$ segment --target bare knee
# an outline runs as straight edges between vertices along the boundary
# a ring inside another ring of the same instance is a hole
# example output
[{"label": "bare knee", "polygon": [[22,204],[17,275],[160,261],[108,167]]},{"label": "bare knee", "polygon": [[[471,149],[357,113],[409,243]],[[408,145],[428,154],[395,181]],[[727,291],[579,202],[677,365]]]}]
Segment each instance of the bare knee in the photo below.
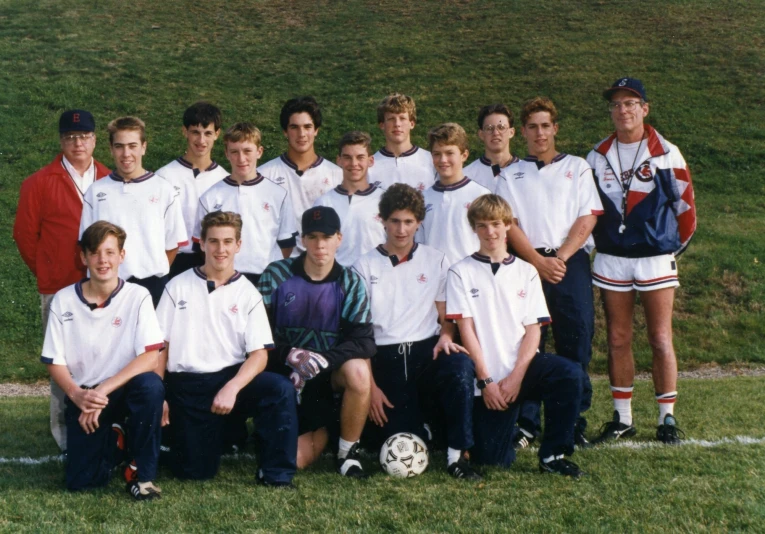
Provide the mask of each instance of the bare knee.
[{"label": "bare knee", "polygon": [[649,343],[655,358],[663,358],[672,357],[674,354],[672,336],[671,331],[662,331],[650,334],[649,335]]},{"label": "bare knee", "polygon": [[328,435],[325,427],[315,431],[305,433],[299,436],[298,440],[297,461],[297,469],[303,469],[309,466],[317,460],[327,445],[328,439]]},{"label": "bare knee", "polygon": [[608,331],[608,346],[611,352],[616,352],[620,353],[624,351],[628,351],[631,347],[633,335],[632,328],[630,327],[615,327],[609,324]]},{"label": "bare knee", "polygon": [[353,359],[346,362],[340,367],[339,372],[341,376],[341,382],[345,390],[353,393],[365,395],[371,393],[371,373],[367,361],[360,359]]}]

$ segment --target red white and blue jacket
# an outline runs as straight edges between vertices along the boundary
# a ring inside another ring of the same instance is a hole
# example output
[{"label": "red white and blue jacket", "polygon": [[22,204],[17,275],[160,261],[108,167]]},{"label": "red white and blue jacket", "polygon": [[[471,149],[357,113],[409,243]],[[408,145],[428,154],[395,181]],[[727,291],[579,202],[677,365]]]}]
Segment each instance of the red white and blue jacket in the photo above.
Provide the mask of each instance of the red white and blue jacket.
[{"label": "red white and blue jacket", "polygon": [[622,219],[623,189],[620,185],[616,133],[598,143],[586,158],[593,170],[598,190],[604,209],[604,214],[599,217],[593,233],[597,252],[622,257],[648,257],[672,253],[678,255],[684,251],[696,230],[696,212],[690,172],[684,159],[676,146],[668,142],[651,126],[645,125],[647,140],[637,158],[640,162],[627,192],[625,212]]}]

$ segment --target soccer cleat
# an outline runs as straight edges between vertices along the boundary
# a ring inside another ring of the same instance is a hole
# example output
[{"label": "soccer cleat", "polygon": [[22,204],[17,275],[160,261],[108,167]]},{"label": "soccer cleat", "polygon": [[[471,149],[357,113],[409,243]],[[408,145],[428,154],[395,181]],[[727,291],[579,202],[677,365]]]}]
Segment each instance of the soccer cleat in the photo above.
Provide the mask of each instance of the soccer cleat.
[{"label": "soccer cleat", "polygon": [[346,477],[358,479],[364,479],[369,476],[364,471],[360,461],[361,456],[360,451],[360,446],[357,441],[350,449],[345,458],[337,458],[337,469],[338,473]]},{"label": "soccer cleat", "polygon": [[534,435],[528,432],[521,427],[518,427],[515,435],[513,441],[513,446],[515,450],[519,450],[527,448],[531,446],[534,442],[536,438]]},{"label": "soccer cleat", "polygon": [[143,501],[157,499],[161,498],[161,490],[151,482],[140,482],[136,481],[127,484],[127,491],[136,501]]},{"label": "soccer cleat", "polygon": [[664,424],[658,426],[657,428],[656,439],[667,445],[673,445],[680,444],[685,437],[684,432],[676,426],[676,420],[672,414],[666,414],[664,420]]},{"label": "soccer cleat", "polygon": [[580,449],[587,449],[593,447],[593,444],[586,438],[585,431],[575,430],[574,441],[574,445]]},{"label": "soccer cleat", "polygon": [[545,473],[559,474],[563,476],[567,476],[572,478],[577,479],[585,475],[584,471],[581,471],[577,464],[563,458],[561,458],[546,462],[539,461],[539,468],[540,472]]},{"label": "soccer cleat", "polygon": [[624,438],[632,437],[636,435],[636,430],[634,426],[624,424],[619,421],[619,415],[618,411],[614,411],[614,416],[612,421],[602,424],[600,431],[600,435],[591,443],[595,444],[599,444]]},{"label": "soccer cleat", "polygon": [[453,477],[457,479],[472,480],[474,481],[482,479],[482,475],[473,468],[469,463],[467,456],[463,454],[458,461],[454,462],[447,467],[447,472]]}]

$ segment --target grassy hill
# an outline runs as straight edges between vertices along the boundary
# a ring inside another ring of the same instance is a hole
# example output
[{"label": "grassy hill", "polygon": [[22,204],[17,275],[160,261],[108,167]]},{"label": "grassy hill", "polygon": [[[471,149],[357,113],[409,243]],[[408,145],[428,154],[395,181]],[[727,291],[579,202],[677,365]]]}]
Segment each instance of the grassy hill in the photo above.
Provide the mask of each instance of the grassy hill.
[{"label": "grassy hill", "polygon": [[[180,120],[184,107],[202,97],[217,103],[224,110],[224,123],[251,119],[264,131],[265,162],[287,146],[278,127],[278,110],[287,98],[312,93],[324,107],[325,124],[318,139],[320,153],[334,160],[336,138],[349,129],[368,129],[379,145],[383,139],[375,123],[375,105],[387,92],[404,91],[417,99],[419,119],[414,141],[423,143],[427,128],[447,120],[460,122],[474,135],[478,107],[500,99],[518,110],[523,101],[538,94],[554,98],[562,115],[558,149],[582,156],[612,128],[600,92],[616,78],[627,74],[644,80],[652,106],[648,121],[680,148],[691,166],[697,197],[700,230],[680,262],[681,282],[675,316],[676,346],[682,368],[717,362],[765,362],[763,307],[765,296],[763,277],[765,216],[765,11],[749,1],[648,1],[639,3],[530,1],[336,2],[210,0],[196,4],[176,1],[152,2],[0,0],[0,296],[5,304],[0,309],[0,380],[32,380],[45,375],[37,360],[41,344],[39,306],[34,279],[20,259],[10,236],[21,180],[51,160],[57,152],[57,120],[61,110],[85,106],[97,116],[99,140],[95,157],[109,164],[105,124],[117,115],[136,114],[147,121],[149,145],[145,166],[154,170],[181,153]],[[642,318],[637,318],[637,366],[646,370],[651,365]],[[600,313],[593,370],[605,372],[603,320]],[[518,134],[512,149],[523,156],[526,145]],[[472,134],[472,155],[480,154],[479,140]],[[219,145],[215,157],[226,163]]]}]

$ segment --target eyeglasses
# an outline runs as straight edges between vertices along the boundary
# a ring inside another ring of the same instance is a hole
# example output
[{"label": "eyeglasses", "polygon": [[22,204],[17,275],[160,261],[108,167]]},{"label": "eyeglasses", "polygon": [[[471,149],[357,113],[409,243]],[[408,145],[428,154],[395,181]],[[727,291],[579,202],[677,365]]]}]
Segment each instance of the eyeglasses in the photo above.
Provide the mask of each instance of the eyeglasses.
[{"label": "eyeglasses", "polygon": [[608,109],[611,111],[622,108],[627,111],[632,111],[638,106],[642,105],[644,101],[636,100],[627,100],[629,101],[617,102],[608,102]]},{"label": "eyeglasses", "polygon": [[73,134],[62,136],[61,139],[65,144],[75,145],[79,141],[86,143],[95,136],[91,133],[84,134]]},{"label": "eyeglasses", "polygon": [[497,124],[499,125],[491,125],[483,127],[482,130],[487,132],[492,134],[495,130],[499,132],[499,133],[503,133],[510,129],[510,125],[501,124]]}]

